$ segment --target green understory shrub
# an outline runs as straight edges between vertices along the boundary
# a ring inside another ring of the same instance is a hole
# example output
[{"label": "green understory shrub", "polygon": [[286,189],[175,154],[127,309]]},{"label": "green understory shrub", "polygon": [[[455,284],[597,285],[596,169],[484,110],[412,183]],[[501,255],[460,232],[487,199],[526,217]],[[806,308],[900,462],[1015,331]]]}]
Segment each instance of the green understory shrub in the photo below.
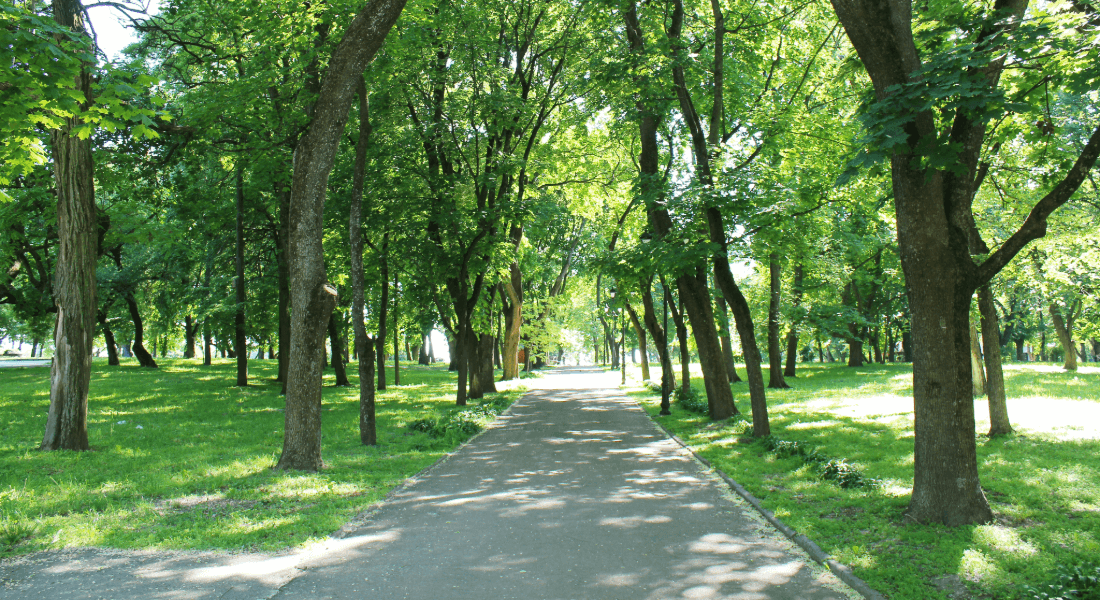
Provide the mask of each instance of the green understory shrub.
[{"label": "green understory shrub", "polygon": [[878,486],[879,481],[865,476],[859,469],[842,459],[831,459],[822,455],[802,442],[782,440],[773,436],[767,436],[760,440],[761,445],[768,451],[774,453],[778,459],[797,457],[802,459],[804,463],[817,466],[819,470],[819,475],[822,479],[835,482],[841,487],[846,489],[861,488],[873,488]]},{"label": "green understory shrub", "polygon": [[680,387],[674,393],[677,401],[684,410],[698,414],[709,414],[709,406],[705,396],[701,395],[693,388],[686,388]]},{"label": "green understory shrub", "polygon": [[1100,600],[1100,564],[1071,565],[1060,565],[1051,582],[1043,585],[1039,588],[1024,586],[1025,597],[1035,600]]},{"label": "green understory shrub", "polygon": [[450,436],[456,436],[460,438],[470,437],[480,432],[484,426],[507,408],[511,402],[510,397],[494,395],[485,397],[476,404],[438,416],[422,418],[408,423],[407,427],[410,431],[426,433],[434,438],[442,438]]}]

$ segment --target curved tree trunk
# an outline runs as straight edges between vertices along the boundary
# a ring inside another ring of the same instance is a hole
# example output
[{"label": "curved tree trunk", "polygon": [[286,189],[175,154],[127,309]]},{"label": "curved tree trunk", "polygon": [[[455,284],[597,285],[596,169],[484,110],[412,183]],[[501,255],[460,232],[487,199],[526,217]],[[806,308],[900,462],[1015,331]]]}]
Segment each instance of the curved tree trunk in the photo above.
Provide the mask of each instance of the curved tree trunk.
[{"label": "curved tree trunk", "polygon": [[335,290],[326,284],[322,243],[324,202],[328,189],[328,180],[359,79],[404,7],[405,0],[374,0],[356,15],[331,56],[310,124],[295,150],[291,200],[289,248],[292,314],[290,360],[286,398],[284,446],[276,468],[315,471],[321,468],[321,357],[326,323],[335,303]]},{"label": "curved tree trunk", "polygon": [[197,325],[192,316],[189,314],[185,316],[184,328],[185,330],[185,347],[184,358],[195,358],[196,352],[196,333]]},{"label": "curved tree trunk", "polygon": [[650,381],[650,373],[648,352],[646,335],[646,331],[641,323],[635,310],[629,303],[625,304],[633,328],[634,328],[639,343],[640,355],[640,361],[642,376],[642,381]]},{"label": "curved tree trunk", "polygon": [[682,303],[678,307],[673,302],[671,291],[668,287],[665,288],[666,300],[670,311],[672,315],[676,331],[680,357],[681,371],[681,387],[686,390],[691,388],[690,373],[690,352],[688,346],[688,334],[683,312],[683,307]]},{"label": "curved tree trunk", "polygon": [[665,317],[665,325],[659,323],[656,316],[651,293],[651,278],[640,283],[643,302],[643,317],[647,328],[653,337],[661,364],[662,376],[662,406],[661,415],[669,415],[669,401],[674,385],[675,376],[673,369],[666,328],[667,324],[667,311]]},{"label": "curved tree trunk", "polygon": [[144,335],[144,330],[143,323],[136,300],[132,292],[127,292],[124,296],[124,301],[127,306],[133,322],[134,332],[134,336],[131,348],[134,356],[138,359],[140,366],[148,368],[158,368],[156,361],[143,345]]},{"label": "curved tree trunk", "polygon": [[519,377],[519,368],[518,355],[521,336],[522,316],[522,302],[521,273],[518,265],[514,260],[509,269],[509,279],[499,284],[504,293],[503,312],[505,319],[505,333],[501,358],[502,364],[502,380],[511,380]]},{"label": "curved tree trunk", "polygon": [[[91,140],[72,134],[82,124],[78,118],[65,118],[61,127],[50,132],[50,143],[56,189],[59,245],[53,289],[57,312],[54,353],[50,374],[50,404],[41,450],[87,450],[89,446],[87,432],[87,405],[96,317],[96,269],[99,227],[94,194],[94,169]],[[53,0],[54,18],[58,24],[86,35],[80,0]],[[83,67],[72,83],[72,90],[91,98],[91,75]]]},{"label": "curved tree trunk", "polygon": [[785,382],[782,370],[782,360],[780,338],[780,328],[781,270],[777,253],[773,252],[769,258],[770,290],[768,334],[769,366],[769,382],[768,387],[774,389],[785,389],[791,387]]},{"label": "curved tree trunk", "polygon": [[97,319],[102,329],[108,355],[108,366],[120,366],[120,362],[117,349],[117,344],[113,333],[108,324],[106,310],[97,312]]}]

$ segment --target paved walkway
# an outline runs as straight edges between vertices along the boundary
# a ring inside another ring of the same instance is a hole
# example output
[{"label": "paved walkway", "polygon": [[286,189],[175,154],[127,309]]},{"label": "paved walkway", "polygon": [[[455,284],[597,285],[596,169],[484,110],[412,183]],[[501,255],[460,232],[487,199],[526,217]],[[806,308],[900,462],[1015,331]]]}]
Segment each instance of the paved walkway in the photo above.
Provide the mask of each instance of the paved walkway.
[{"label": "paved walkway", "polygon": [[837,599],[856,596],[775,531],[649,421],[642,410],[613,386],[618,375],[576,370],[547,376],[482,435],[396,493],[375,512],[342,530],[342,535],[303,553],[274,556],[162,553],[133,554],[87,550],[46,553],[0,565],[0,595],[7,600],[27,598],[122,598],[433,599],[587,599],[744,598]]}]

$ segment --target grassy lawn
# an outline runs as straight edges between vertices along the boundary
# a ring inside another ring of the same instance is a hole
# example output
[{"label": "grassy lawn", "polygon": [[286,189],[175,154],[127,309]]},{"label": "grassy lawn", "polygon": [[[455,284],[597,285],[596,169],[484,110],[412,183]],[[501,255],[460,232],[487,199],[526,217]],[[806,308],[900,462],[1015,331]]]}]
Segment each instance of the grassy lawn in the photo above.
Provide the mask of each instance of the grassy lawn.
[{"label": "grassy lawn", "polygon": [[[871,489],[844,489],[819,477],[820,467],[795,456],[780,459],[745,434],[746,422],[712,422],[673,403],[673,416],[657,417],[659,397],[647,391],[639,396],[649,413],[763,501],[781,519],[819,544],[827,553],[852,567],[857,575],[891,599],[994,598],[1041,597],[1024,589],[1027,585],[1046,592],[1058,573],[1083,564],[1097,570],[1100,560],[1100,372],[1092,367],[1074,375],[1052,367],[1011,366],[1005,371],[1010,417],[1018,434],[992,441],[983,435],[988,429],[986,401],[977,400],[979,467],[983,485],[997,519],[993,524],[955,528],[913,525],[902,521],[912,487],[913,445],[911,368],[907,365],[878,365],[855,369],[842,366],[800,365],[797,378],[787,380],[794,390],[768,390],[772,432],[777,439],[798,442],[828,458],[844,459],[881,484]],[[737,406],[748,414],[747,383],[734,385]],[[1065,598],[1100,598],[1100,587],[1090,594]],[[702,391],[701,380],[692,385]]]},{"label": "grassy lawn", "polygon": [[[359,443],[357,378],[351,376],[353,387],[334,388],[331,370],[325,376],[322,453],[327,467],[317,474],[272,471],[282,447],[284,401],[274,380],[276,361],[250,360],[250,387],[235,388],[235,361],[223,359],[203,368],[200,360],[166,359],[159,370],[141,369],[134,363],[112,368],[99,361],[94,364],[89,402],[89,434],[92,452],[38,452],[49,402],[48,367],[0,370],[0,557],[50,548],[91,545],[118,548],[280,550],[323,538],[384,497],[389,490],[438,459],[472,434],[469,430],[435,437],[405,427],[417,419],[454,412],[454,376],[444,366],[401,368],[401,386],[392,386],[393,372],[389,369],[390,388],[378,396],[379,447],[364,447]],[[518,397],[519,389],[496,396],[498,406]],[[492,418],[482,413],[463,422]]]}]

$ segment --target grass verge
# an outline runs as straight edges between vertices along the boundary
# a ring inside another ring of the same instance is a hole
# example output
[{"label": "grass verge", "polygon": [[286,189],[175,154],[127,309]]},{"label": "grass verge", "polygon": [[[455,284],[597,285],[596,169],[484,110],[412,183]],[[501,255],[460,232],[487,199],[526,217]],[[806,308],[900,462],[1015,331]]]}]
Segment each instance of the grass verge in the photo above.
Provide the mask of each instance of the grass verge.
[{"label": "grass verge", "polygon": [[[427,415],[454,421],[454,376],[443,367],[402,366],[401,386],[390,386],[377,400],[379,446],[366,448],[358,442],[358,378],[352,377],[352,387],[334,388],[330,370],[326,376],[323,397],[323,471],[314,473],[272,471],[282,445],[284,399],[279,394],[275,361],[250,360],[250,387],[235,388],[235,361],[223,359],[203,368],[200,360],[166,359],[159,370],[144,370],[131,363],[112,368],[98,361],[94,364],[89,402],[89,434],[92,452],[38,452],[49,401],[48,367],[0,370],[0,557],[46,549],[77,546],[162,549],[215,549],[276,551],[322,538],[383,498],[388,491],[465,441],[496,413],[486,410],[461,421],[468,426],[436,435],[412,430],[407,425]],[[519,396],[519,390],[487,396],[485,402],[499,411]]]},{"label": "grass verge", "polygon": [[[953,528],[907,524],[902,517],[912,488],[913,446],[911,370],[908,365],[878,365],[855,369],[839,366],[801,365],[790,390],[768,390],[773,439],[768,443],[752,440],[743,421],[712,422],[673,403],[671,416],[658,417],[659,398],[649,390],[637,393],[647,411],[709,461],[748,489],[782,520],[820,545],[830,555],[853,568],[854,573],[890,599],[1007,598],[1100,598],[1100,588],[1070,595],[1056,589],[1078,573],[1091,574],[1100,564],[1100,424],[1090,418],[1100,411],[1100,373],[1067,373],[1014,368],[1006,371],[1010,416],[1018,434],[991,440],[983,435],[989,424],[980,422],[976,432],[981,480],[997,519],[991,524]],[[848,488],[822,477],[821,467],[804,455],[812,452],[846,462],[876,485]],[[733,386],[740,409],[749,412],[746,383]],[[799,451],[776,451],[776,440],[795,444]],[[983,415],[984,401],[978,400],[978,413]],[[692,384],[702,390],[701,379]]]}]

